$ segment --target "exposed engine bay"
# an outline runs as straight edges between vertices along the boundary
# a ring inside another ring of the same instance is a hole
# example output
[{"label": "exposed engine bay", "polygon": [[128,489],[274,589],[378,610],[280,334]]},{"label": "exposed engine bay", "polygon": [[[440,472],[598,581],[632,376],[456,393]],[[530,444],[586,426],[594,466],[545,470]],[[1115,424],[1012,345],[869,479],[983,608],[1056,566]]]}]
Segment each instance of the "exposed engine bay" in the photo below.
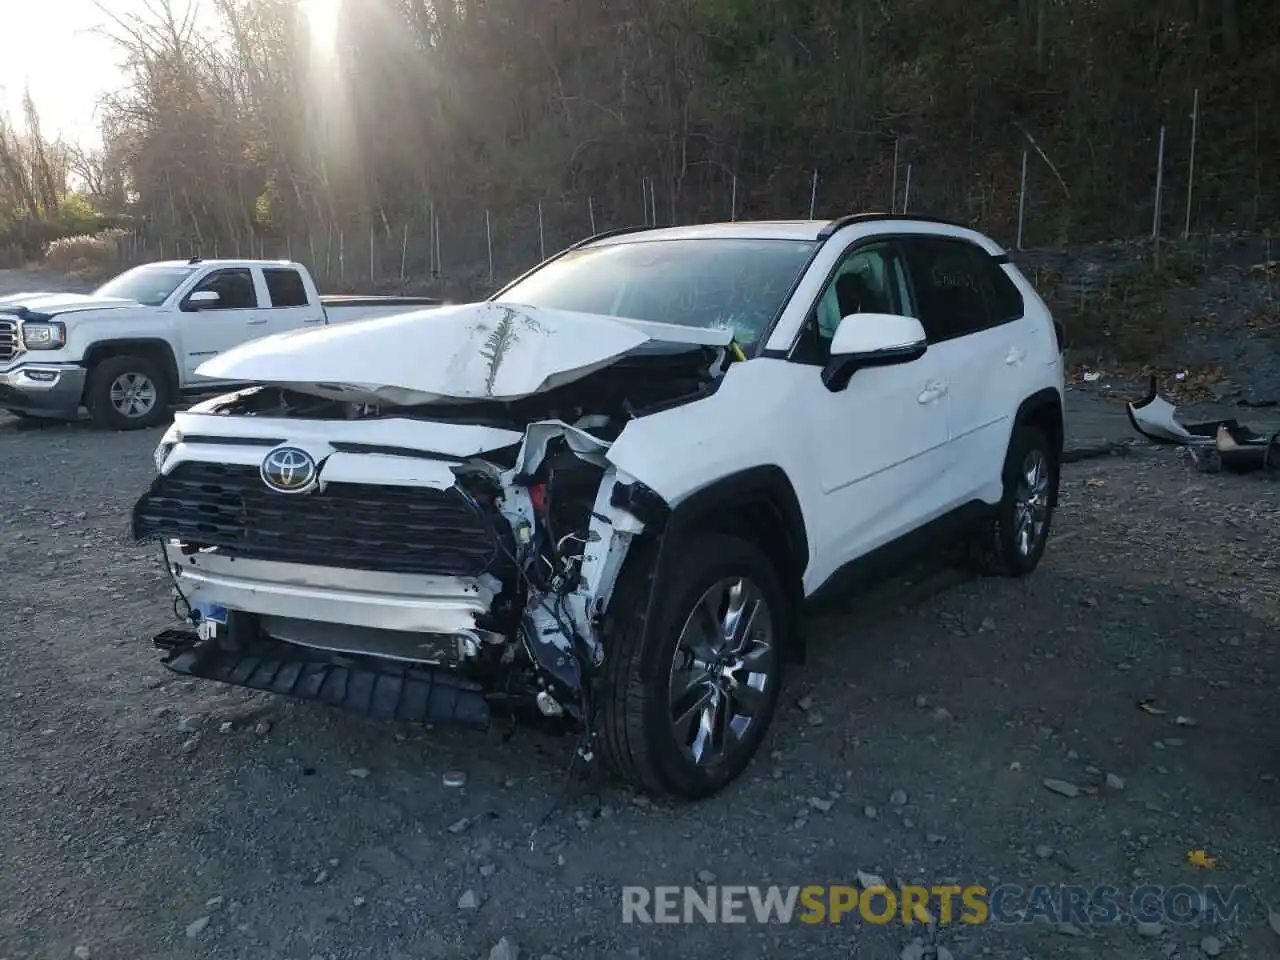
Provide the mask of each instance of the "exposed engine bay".
[{"label": "exposed engine bay", "polygon": [[179,416],[157,451],[158,477],[133,510],[133,534],[136,540],[160,539],[186,627],[156,637],[174,671],[331,703],[378,717],[487,724],[490,708],[579,727],[589,720],[589,677],[605,658],[600,625],[634,538],[660,526],[667,507],[660,497],[608,461],[610,445],[637,418],[709,397],[741,351],[729,346],[648,341],[607,366],[526,397],[395,405],[343,384],[259,385],[206,402]]}]

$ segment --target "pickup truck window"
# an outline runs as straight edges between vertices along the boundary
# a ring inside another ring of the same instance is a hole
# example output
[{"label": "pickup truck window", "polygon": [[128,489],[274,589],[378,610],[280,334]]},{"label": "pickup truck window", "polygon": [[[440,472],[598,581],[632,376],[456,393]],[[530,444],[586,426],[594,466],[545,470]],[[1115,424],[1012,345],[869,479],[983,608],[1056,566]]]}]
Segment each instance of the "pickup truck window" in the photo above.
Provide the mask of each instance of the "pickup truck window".
[{"label": "pickup truck window", "polygon": [[227,268],[214,271],[201,281],[191,292],[214,291],[219,294],[219,299],[216,303],[204,308],[205,311],[217,310],[254,309],[258,306],[257,296],[251,270],[247,268]]},{"label": "pickup truck window", "polygon": [[163,305],[168,298],[194,271],[195,267],[164,265],[143,265],[129,270],[119,275],[97,289],[94,296],[131,300],[143,306],[156,307]]},{"label": "pickup truck window", "polygon": [[295,269],[270,267],[262,269],[270,300],[270,306],[275,308],[304,307],[308,305],[308,298],[306,288],[299,272]]},{"label": "pickup truck window", "polygon": [[783,308],[793,286],[815,247],[813,242],[772,239],[698,239],[634,241],[585,248],[563,255],[503,293],[501,300],[528,305],[696,327],[730,329],[740,344],[753,344]]}]

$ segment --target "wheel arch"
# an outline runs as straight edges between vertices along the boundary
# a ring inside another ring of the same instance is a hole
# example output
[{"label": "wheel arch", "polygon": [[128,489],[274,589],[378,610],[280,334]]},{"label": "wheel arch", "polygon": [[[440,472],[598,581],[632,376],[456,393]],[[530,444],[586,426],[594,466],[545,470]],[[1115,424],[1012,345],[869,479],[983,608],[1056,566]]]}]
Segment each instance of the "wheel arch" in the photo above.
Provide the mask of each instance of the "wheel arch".
[{"label": "wheel arch", "polygon": [[1014,427],[1023,426],[1033,427],[1043,432],[1049,439],[1055,454],[1060,458],[1063,451],[1065,439],[1065,431],[1063,401],[1061,394],[1057,389],[1050,387],[1038,391],[1025,398],[1019,406],[1014,419]]},{"label": "wheel arch", "polygon": [[757,546],[773,565],[789,601],[793,644],[789,653],[796,662],[803,661],[804,649],[799,623],[804,597],[803,577],[809,561],[809,544],[805,522],[799,499],[787,474],[777,465],[764,465],[746,469],[721,477],[678,502],[663,519],[661,532],[666,550],[680,550],[680,541],[697,534],[715,532],[739,537]]},{"label": "wheel arch", "polygon": [[160,364],[166,376],[168,386],[172,395],[176,396],[180,387],[177,361],[171,346],[167,341],[159,338],[130,338],[126,339],[98,341],[88,345],[81,365],[90,371],[105,359],[121,356],[134,356],[146,358]]}]

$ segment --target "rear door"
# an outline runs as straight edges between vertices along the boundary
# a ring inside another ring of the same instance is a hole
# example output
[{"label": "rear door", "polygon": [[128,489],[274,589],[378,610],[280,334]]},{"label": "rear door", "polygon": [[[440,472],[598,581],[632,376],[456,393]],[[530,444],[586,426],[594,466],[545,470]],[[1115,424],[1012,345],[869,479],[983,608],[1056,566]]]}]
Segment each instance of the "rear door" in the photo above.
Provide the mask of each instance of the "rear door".
[{"label": "rear door", "polygon": [[306,285],[299,270],[289,266],[268,266],[260,268],[266,291],[266,305],[262,312],[267,321],[267,327],[263,335],[289,331],[308,326],[323,326],[324,314],[320,304],[310,302]]},{"label": "rear door", "polygon": [[[181,339],[183,350],[184,383],[193,380],[197,367],[206,360],[237,345],[264,335],[267,322],[260,304],[259,290],[253,270],[248,267],[227,267],[212,270],[186,294],[180,304]],[[213,291],[219,294],[219,300],[194,311],[189,309],[191,295],[204,291]]]},{"label": "rear door", "polygon": [[1020,385],[1019,367],[1026,358],[1028,344],[1021,342],[1022,297],[988,252],[966,239],[917,235],[904,243],[922,320],[929,334],[929,351],[942,359],[950,396],[948,411],[948,453],[953,479],[953,506],[975,499],[992,499],[999,494],[998,484]]}]

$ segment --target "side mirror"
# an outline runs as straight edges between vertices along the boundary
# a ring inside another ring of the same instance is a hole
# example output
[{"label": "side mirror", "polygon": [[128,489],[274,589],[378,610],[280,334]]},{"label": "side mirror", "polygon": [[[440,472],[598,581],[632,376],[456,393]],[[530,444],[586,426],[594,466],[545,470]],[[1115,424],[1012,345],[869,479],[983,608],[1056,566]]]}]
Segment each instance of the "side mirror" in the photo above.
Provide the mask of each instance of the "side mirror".
[{"label": "side mirror", "polygon": [[847,316],[840,321],[832,341],[829,360],[822,374],[823,384],[833,392],[845,389],[853,375],[861,368],[896,365],[913,362],[923,356],[927,348],[927,337],[919,319],[894,314],[860,313]]},{"label": "side mirror", "polygon": [[217,291],[209,290],[193,292],[186,299],[182,305],[182,310],[188,312],[197,312],[203,308],[214,305],[220,301],[220,295]]}]

